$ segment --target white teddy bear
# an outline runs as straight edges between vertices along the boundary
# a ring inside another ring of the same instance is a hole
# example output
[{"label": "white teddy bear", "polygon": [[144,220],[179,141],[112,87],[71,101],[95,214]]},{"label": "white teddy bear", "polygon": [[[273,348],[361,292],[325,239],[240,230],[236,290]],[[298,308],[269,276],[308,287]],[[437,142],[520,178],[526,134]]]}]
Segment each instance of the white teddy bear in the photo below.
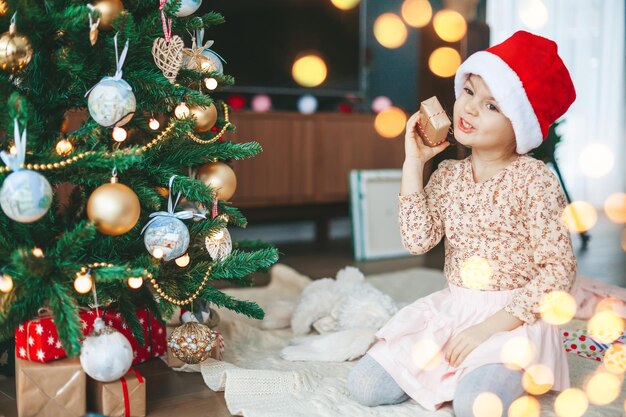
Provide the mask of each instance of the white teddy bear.
[{"label": "white teddy bear", "polygon": [[[304,288],[299,299],[295,304],[283,300],[268,306],[262,325],[264,329],[274,329],[287,327],[290,323],[295,336],[305,336],[292,339],[290,345],[281,350],[281,356],[285,359],[293,361],[342,361],[351,360],[364,355],[375,340],[375,333],[381,327],[397,312],[397,307],[392,298],[377,289],[369,283],[365,283],[363,274],[356,267],[346,267],[338,272],[336,279],[324,278],[314,281]],[[306,336],[313,329],[320,335]]]}]

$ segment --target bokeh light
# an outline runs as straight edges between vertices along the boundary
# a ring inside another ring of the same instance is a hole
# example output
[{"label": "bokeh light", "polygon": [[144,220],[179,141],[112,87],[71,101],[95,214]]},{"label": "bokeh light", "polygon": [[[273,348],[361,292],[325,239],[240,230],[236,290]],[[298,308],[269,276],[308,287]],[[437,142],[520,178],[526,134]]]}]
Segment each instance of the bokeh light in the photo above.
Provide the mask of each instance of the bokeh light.
[{"label": "bokeh light", "polygon": [[518,370],[527,366],[535,359],[535,348],[532,342],[528,338],[522,337],[514,337],[507,341],[502,347],[500,355],[503,364],[504,364],[511,369]]},{"label": "bokeh light", "polygon": [[81,294],[84,294],[88,292],[92,289],[93,282],[90,274],[81,274],[77,275],[74,281],[74,287],[77,292]]},{"label": "bokeh light", "polygon": [[58,141],[55,148],[58,155],[63,156],[69,155],[72,151],[73,150],[73,146],[71,142],[69,140],[65,139],[60,139],[62,140]]},{"label": "bokeh light", "polygon": [[530,29],[537,30],[542,28],[548,23],[548,9],[542,0],[523,0],[520,4],[518,11],[521,21]]},{"label": "bokeh light", "polygon": [[581,150],[579,158],[579,166],[584,175],[591,178],[599,178],[607,175],[612,169],[614,165],[614,155],[611,149],[607,145],[601,144],[590,144]]},{"label": "bokeh light", "polygon": [[577,388],[570,388],[561,392],[557,397],[554,405],[556,413],[558,417],[581,417],[587,410],[589,402],[584,392]]},{"label": "bokeh light", "polygon": [[461,63],[461,56],[455,49],[448,47],[439,47],[432,52],[428,61],[429,69],[436,75],[443,78],[452,77],[456,72]]},{"label": "bokeh light", "polygon": [[477,289],[483,289],[487,287],[490,281],[492,274],[492,270],[487,260],[478,256],[472,256],[463,263],[460,273],[464,286],[468,288]]},{"label": "bokeh light", "polygon": [[319,55],[313,54],[308,54],[296,59],[292,67],[292,76],[297,83],[305,87],[316,87],[323,83],[327,75],[327,67],[325,62]]},{"label": "bokeh light", "polygon": [[115,141],[120,142],[122,142],[126,140],[128,136],[127,132],[124,128],[120,127],[114,127],[113,131],[112,132],[112,137]]},{"label": "bokeh light", "polygon": [[349,10],[357,6],[360,2],[360,0],[331,0],[332,4],[336,7],[341,10]]},{"label": "bokeh light", "polygon": [[318,105],[318,101],[314,96],[309,94],[305,94],[299,98],[297,103],[297,107],[300,113],[305,114],[314,114],[317,109]]},{"label": "bokeh light", "polygon": [[621,380],[614,374],[606,372],[598,372],[592,376],[585,384],[585,391],[588,397],[590,403],[598,405],[606,405],[614,401],[619,396],[621,388]]},{"label": "bokeh light", "polygon": [[475,399],[473,403],[472,409],[474,417],[501,417],[503,413],[503,406],[502,402],[499,397],[495,394],[491,392],[486,391],[479,394]]},{"label": "bokeh light", "polygon": [[189,108],[186,104],[185,102],[181,102],[179,105],[178,104],[174,110],[174,112],[175,116],[179,119],[183,119],[188,117],[190,113],[190,109]]},{"label": "bokeh light", "polygon": [[378,113],[389,108],[393,105],[391,100],[388,97],[384,96],[378,96],[372,101],[371,106],[371,108],[374,113]]},{"label": "bokeh light", "polygon": [[143,278],[141,277],[130,277],[128,280],[128,284],[130,288],[135,289],[136,289],[140,288],[143,284]]},{"label": "bokeh light", "polygon": [[176,265],[182,268],[182,267],[186,267],[190,262],[190,258],[188,254],[186,252],[184,255],[180,257],[175,260]]},{"label": "bokeh light", "polygon": [[605,351],[603,364],[606,369],[611,372],[618,374],[622,374],[626,373],[626,345],[617,343],[613,344]]},{"label": "bokeh light", "polygon": [[149,121],[149,128],[153,130],[155,130],[159,129],[160,125],[160,123],[157,119],[153,118],[152,117]]},{"label": "bokeh light", "polygon": [[407,117],[403,110],[392,106],[382,111],[377,114],[374,123],[376,132],[381,136],[385,138],[394,138],[400,135],[406,127]]},{"label": "bokeh light", "polygon": [[617,192],[612,194],[605,200],[604,207],[605,212],[608,218],[612,221],[618,224],[626,224],[626,193]]},{"label": "bokeh light", "polygon": [[374,23],[374,35],[377,41],[384,47],[392,49],[402,46],[406,41],[408,34],[407,29],[403,21],[398,15],[391,13],[386,13],[379,16]]},{"label": "bokeh light", "polygon": [[210,90],[215,90],[218,86],[218,82],[215,78],[209,77],[211,78],[205,78],[205,80],[204,80],[206,88]]},{"label": "bokeh light", "polygon": [[514,401],[509,408],[507,417],[540,417],[540,406],[539,402],[536,398],[529,396],[522,396]]},{"label": "bokeh light", "polygon": [[0,292],[5,293],[6,293],[10,292],[13,288],[14,284],[13,285],[13,280],[11,276],[7,274],[1,274],[0,277]]},{"label": "bokeh light", "polygon": [[597,223],[597,213],[595,208],[590,203],[583,201],[574,201],[566,207],[562,215],[562,223],[573,233],[580,233],[590,229]]},{"label": "bokeh light", "polygon": [[605,310],[597,313],[589,319],[587,327],[588,327],[589,336],[598,342],[606,344],[611,343],[620,337],[624,330],[624,320],[614,312],[609,310]]},{"label": "bokeh light", "polygon": [[251,107],[253,111],[258,112],[266,112],[271,110],[272,104],[271,98],[265,94],[260,94],[254,96],[251,101]]},{"label": "bokeh light", "polygon": [[432,340],[428,339],[421,339],[415,343],[412,349],[412,360],[415,366],[424,370],[431,370],[437,367],[442,362],[442,356],[441,347]]},{"label": "bokeh light", "polygon": [[448,42],[455,42],[463,38],[467,30],[467,23],[461,14],[453,10],[441,10],[435,14],[433,21],[434,30],[441,39]]},{"label": "bokeh light", "polygon": [[572,296],[568,293],[563,291],[552,291],[542,296],[540,302],[540,314],[545,322],[555,325],[562,325],[572,320],[576,312],[576,302]]},{"label": "bokeh light", "polygon": [[432,8],[428,0],[405,0],[402,5],[401,10],[402,17],[407,24],[408,25],[417,28],[423,27],[427,25],[432,17]]},{"label": "bokeh light", "polygon": [[524,373],[522,379],[522,384],[526,392],[532,395],[541,395],[551,390],[554,384],[554,375],[551,369],[544,365],[536,364],[529,367]]}]

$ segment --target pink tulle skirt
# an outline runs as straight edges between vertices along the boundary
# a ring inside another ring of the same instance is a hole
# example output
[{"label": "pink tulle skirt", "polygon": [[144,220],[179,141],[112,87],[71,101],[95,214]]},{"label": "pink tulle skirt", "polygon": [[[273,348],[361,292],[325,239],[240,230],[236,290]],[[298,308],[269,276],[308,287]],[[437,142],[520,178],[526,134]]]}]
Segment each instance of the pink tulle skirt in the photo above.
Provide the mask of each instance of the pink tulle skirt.
[{"label": "pink tulle skirt", "polygon": [[470,326],[480,323],[506,306],[520,289],[497,291],[483,291],[459,287],[449,284],[449,287],[417,300],[398,312],[376,335],[379,340],[368,353],[383,366],[406,393],[426,409],[436,410],[445,402],[453,400],[458,383],[464,375],[483,365],[503,362],[502,348],[521,343],[531,347],[530,361],[520,361],[526,369],[535,364],[540,364],[548,368],[550,372],[532,373],[536,384],[552,384],[552,390],[561,391],[570,387],[568,366],[558,327],[551,325],[540,319],[533,324],[525,324],[511,331],[495,334],[472,351],[458,368],[454,368],[446,361],[443,353],[448,342],[457,334]]}]

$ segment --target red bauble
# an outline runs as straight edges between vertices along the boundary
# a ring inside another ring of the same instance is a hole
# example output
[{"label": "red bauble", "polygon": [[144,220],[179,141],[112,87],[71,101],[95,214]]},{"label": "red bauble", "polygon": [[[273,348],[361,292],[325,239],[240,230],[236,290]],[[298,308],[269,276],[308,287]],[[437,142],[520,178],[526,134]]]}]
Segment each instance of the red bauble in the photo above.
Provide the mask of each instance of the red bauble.
[{"label": "red bauble", "polygon": [[238,95],[232,95],[227,98],[227,103],[231,108],[234,111],[242,110],[246,105],[246,100],[244,96]]}]

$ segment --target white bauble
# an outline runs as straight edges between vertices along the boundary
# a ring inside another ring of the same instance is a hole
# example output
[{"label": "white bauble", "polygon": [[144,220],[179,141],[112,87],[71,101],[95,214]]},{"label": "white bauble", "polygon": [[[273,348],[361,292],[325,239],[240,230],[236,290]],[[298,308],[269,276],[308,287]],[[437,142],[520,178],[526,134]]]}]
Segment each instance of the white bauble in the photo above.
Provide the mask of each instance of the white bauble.
[{"label": "white bauble", "polygon": [[196,12],[200,6],[203,0],[182,0],[179,10],[175,14],[176,16],[181,17],[185,17],[190,15]]},{"label": "white bauble", "polygon": [[30,170],[20,170],[10,174],[4,181],[0,193],[0,204],[3,211],[7,216],[13,220],[23,223],[32,223],[43,217],[50,207],[52,200],[52,190],[50,185],[46,178],[37,172]]},{"label": "white bauble", "polygon": [[190,236],[186,225],[180,220],[174,217],[168,216],[157,216],[149,225],[144,232],[144,243],[146,248],[150,254],[154,255],[157,248],[163,253],[162,259],[168,261],[179,257],[186,253],[189,244]]},{"label": "white bauble", "polygon": [[313,96],[309,94],[305,94],[298,99],[297,106],[299,111],[304,114],[313,114],[317,110],[318,104],[317,99]]},{"label": "white bauble", "polygon": [[88,99],[88,107],[91,117],[99,124],[106,127],[123,126],[131,120],[136,110],[136,99],[131,87],[124,79],[115,79],[111,77],[105,77],[90,91]]},{"label": "white bauble", "polygon": [[86,338],[83,343],[80,356],[80,362],[86,374],[97,381],[104,382],[109,382],[117,380],[126,374],[132,365],[133,357],[133,352],[131,344],[126,337],[116,330],[111,327],[105,325],[101,318],[97,318],[94,323],[94,329]]},{"label": "white bauble", "polygon": [[207,49],[202,52],[202,55],[208,59],[210,64],[203,69],[203,71],[208,72],[212,72],[223,73],[223,66],[222,61],[219,56],[212,51]]}]

